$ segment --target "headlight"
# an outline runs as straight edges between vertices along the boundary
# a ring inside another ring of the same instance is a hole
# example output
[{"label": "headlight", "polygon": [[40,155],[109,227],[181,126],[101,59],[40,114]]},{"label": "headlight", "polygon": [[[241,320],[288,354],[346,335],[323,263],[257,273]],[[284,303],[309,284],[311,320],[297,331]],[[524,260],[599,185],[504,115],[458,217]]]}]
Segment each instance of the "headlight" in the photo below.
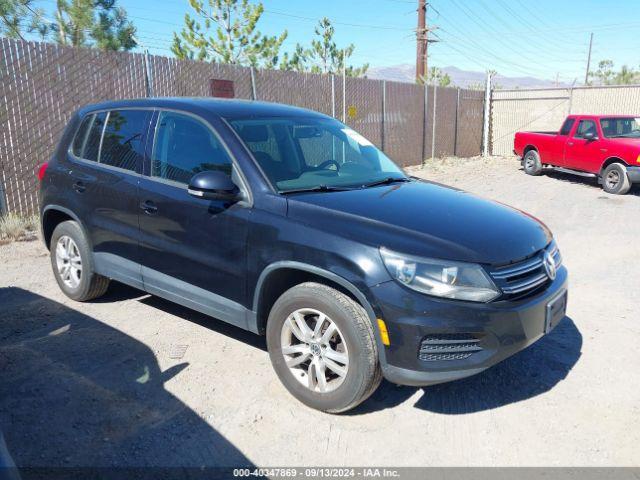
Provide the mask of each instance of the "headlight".
[{"label": "headlight", "polygon": [[393,278],[408,287],[420,292],[434,296],[468,301],[487,302],[499,296],[500,292],[482,267],[476,264],[449,261],[416,257],[399,254],[381,247],[380,252],[387,269]]}]

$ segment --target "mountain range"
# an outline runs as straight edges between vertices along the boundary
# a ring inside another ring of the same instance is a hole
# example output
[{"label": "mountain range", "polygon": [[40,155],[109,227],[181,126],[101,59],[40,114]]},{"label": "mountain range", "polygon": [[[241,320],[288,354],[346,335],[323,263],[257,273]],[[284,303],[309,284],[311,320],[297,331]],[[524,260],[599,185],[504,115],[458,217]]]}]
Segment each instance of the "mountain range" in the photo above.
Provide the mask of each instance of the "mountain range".
[{"label": "mountain range", "polygon": [[[382,67],[371,67],[367,72],[367,78],[404,82],[414,83],[415,79],[415,65],[409,64],[401,64],[397,65]],[[494,76],[494,84],[506,89],[563,86],[569,86],[561,82],[557,83],[551,80],[546,80],[528,76],[520,77],[510,77],[499,75]],[[462,70],[453,66],[448,66],[440,69],[444,73],[448,74],[451,79],[453,86],[466,88],[470,85],[483,85],[486,80],[486,74],[483,72]]]}]

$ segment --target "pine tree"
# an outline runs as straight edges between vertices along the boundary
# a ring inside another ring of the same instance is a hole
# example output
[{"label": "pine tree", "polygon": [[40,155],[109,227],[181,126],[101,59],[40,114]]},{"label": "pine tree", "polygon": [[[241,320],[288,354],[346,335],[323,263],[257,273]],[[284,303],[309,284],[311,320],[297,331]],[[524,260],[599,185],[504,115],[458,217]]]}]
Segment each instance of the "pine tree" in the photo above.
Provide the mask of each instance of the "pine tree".
[{"label": "pine tree", "polygon": [[52,35],[57,43],[67,46],[95,46],[103,50],[130,50],[136,47],[137,43],[135,39],[136,28],[127,18],[126,10],[116,5],[116,0],[57,0],[55,16],[55,22],[51,26]]},{"label": "pine tree", "polygon": [[0,35],[12,38],[25,40],[25,34],[37,32],[42,36],[46,36],[47,32],[47,25],[43,18],[43,9],[33,7],[33,0],[0,0]]},{"label": "pine tree", "polygon": [[187,58],[222,63],[259,67],[272,68],[278,64],[280,48],[287,37],[286,30],[278,36],[263,35],[256,27],[264,11],[262,3],[252,4],[247,0],[207,0],[208,4],[205,8],[204,0],[188,0],[197,17],[185,14],[185,25],[180,34],[174,32],[174,41],[171,49],[177,58],[183,59]]},{"label": "pine tree", "polygon": [[358,67],[346,65],[346,61],[354,54],[355,46],[351,44],[341,50],[334,40],[335,29],[327,17],[320,20],[314,31],[316,37],[311,42],[311,47],[306,49],[297,43],[295,53],[290,57],[286,54],[280,66],[281,69],[300,71],[309,71],[313,73],[330,74],[343,74],[353,77],[359,77],[364,75],[368,68],[368,63]]}]

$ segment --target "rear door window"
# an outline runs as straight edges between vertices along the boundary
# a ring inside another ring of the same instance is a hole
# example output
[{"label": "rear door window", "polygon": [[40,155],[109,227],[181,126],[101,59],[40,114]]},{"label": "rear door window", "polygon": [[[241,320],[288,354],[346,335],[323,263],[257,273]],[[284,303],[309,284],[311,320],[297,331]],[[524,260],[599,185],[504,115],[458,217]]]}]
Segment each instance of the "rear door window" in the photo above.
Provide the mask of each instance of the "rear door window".
[{"label": "rear door window", "polygon": [[102,143],[99,159],[100,163],[111,166],[132,171],[136,171],[136,167],[142,160],[144,151],[143,136],[148,114],[146,110],[114,110],[109,113]]}]

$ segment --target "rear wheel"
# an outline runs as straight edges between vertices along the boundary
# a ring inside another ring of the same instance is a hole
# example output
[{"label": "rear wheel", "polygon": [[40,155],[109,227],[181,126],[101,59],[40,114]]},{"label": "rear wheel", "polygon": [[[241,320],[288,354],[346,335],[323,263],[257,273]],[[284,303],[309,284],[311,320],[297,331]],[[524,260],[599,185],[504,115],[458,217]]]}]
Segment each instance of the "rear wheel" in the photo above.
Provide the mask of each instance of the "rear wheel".
[{"label": "rear wheel", "polygon": [[538,152],[534,150],[529,150],[525,155],[523,159],[523,167],[525,172],[530,175],[537,176],[541,174],[543,167]]},{"label": "rear wheel", "polygon": [[102,296],[107,290],[109,283],[109,279],[95,273],[90,248],[82,230],[78,223],[74,221],[65,221],[56,226],[53,232],[50,243],[50,257],[55,278],[62,291],[70,298],[77,301],[87,301]]},{"label": "rear wheel", "polygon": [[613,163],[607,166],[602,175],[602,185],[604,190],[608,193],[621,195],[625,194],[630,190],[631,186],[625,167],[619,163]]},{"label": "rear wheel", "polygon": [[290,393],[299,400],[312,408],[333,413],[343,412],[353,408],[370,396],[380,384],[382,376],[378,361],[376,344],[372,325],[363,307],[343,293],[325,285],[309,282],[294,287],[285,292],[275,303],[270,313],[267,326],[267,344],[272,364],[279,378]]}]

